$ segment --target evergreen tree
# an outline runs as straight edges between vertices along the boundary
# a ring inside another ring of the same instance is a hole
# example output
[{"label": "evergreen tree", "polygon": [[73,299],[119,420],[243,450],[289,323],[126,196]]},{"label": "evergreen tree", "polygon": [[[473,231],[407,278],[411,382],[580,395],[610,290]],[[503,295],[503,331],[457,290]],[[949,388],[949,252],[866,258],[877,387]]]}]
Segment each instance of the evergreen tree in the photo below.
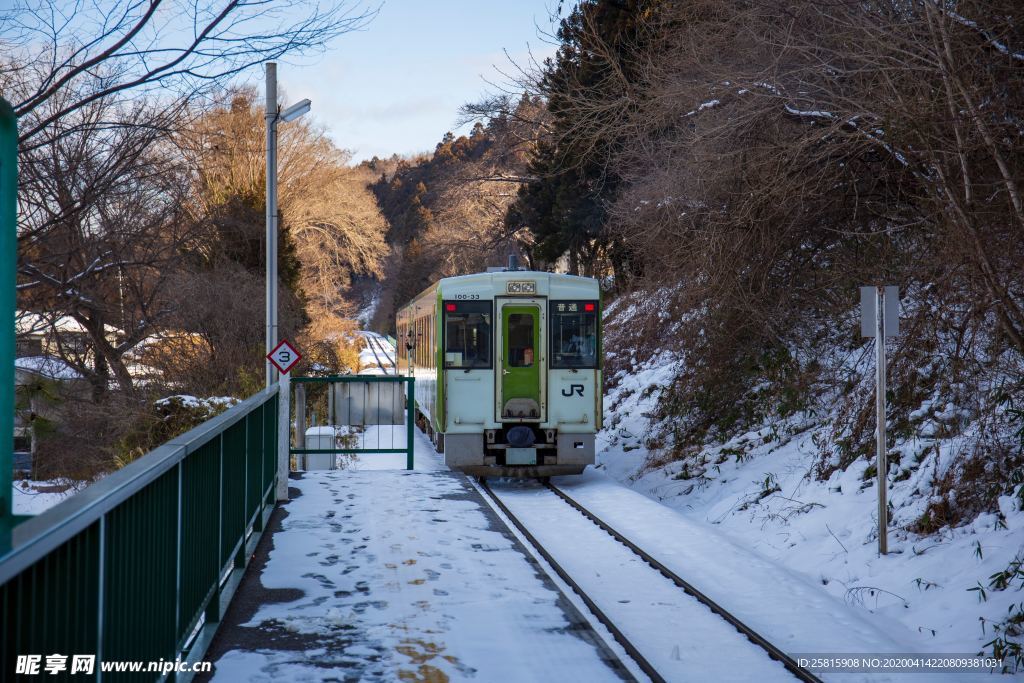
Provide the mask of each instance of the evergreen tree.
[{"label": "evergreen tree", "polygon": [[658,7],[661,0],[583,0],[561,23],[558,35],[561,45],[555,57],[547,62],[545,73],[539,85],[547,100],[548,111],[552,119],[552,134],[538,145],[530,163],[530,175],[536,179],[522,187],[507,217],[507,227],[513,231],[528,227],[536,239],[535,255],[550,263],[565,255],[568,259],[570,272],[594,275],[596,258],[605,254],[614,263],[625,263],[619,246],[610,242],[604,231],[608,204],[615,198],[619,182],[608,166],[614,155],[628,141],[608,138],[581,124],[580,112],[576,108],[580,91],[586,91],[588,100],[603,99],[609,102],[622,99],[631,77],[628,53],[639,45],[638,20]]}]

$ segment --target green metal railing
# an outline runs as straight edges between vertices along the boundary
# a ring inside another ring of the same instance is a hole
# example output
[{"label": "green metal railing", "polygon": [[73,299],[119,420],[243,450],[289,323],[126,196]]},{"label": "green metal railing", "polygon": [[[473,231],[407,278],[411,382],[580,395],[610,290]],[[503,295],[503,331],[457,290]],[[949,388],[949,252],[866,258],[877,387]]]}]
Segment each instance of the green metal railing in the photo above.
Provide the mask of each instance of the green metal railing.
[{"label": "green metal railing", "polygon": [[14,379],[17,236],[17,151],[18,139],[17,118],[11,105],[0,97],[0,359],[4,359],[0,366],[0,510],[0,553],[9,546],[11,530],[20,520],[12,515],[11,503],[12,491],[11,487],[14,411]]},{"label": "green metal railing", "polygon": [[[0,645],[0,681],[13,680],[17,655],[67,655],[97,655],[93,677],[77,673],[68,680],[98,680],[101,661],[199,661],[203,656],[276,502],[278,389],[275,385],[169,442],[14,529],[11,550],[0,557],[0,613],[3,617],[3,636]],[[159,673],[102,673],[102,680],[158,680]]]},{"label": "green metal railing", "polygon": [[[290,404],[295,406],[292,423],[295,427],[290,455],[303,457],[312,454],[344,455],[402,453],[406,454],[406,470],[414,469],[415,390],[413,377],[396,375],[336,375],[321,377],[291,377],[290,382],[296,394]],[[306,448],[305,437],[306,428],[317,426],[306,417],[318,413],[324,416],[325,426],[354,428],[346,435],[359,444],[328,448]],[[356,430],[388,425],[404,427],[404,444],[397,446],[392,442],[385,446],[380,436],[369,444]],[[325,389],[318,396],[313,395],[313,388]],[[307,404],[314,408],[307,412]],[[319,403],[320,411],[315,409]]]}]

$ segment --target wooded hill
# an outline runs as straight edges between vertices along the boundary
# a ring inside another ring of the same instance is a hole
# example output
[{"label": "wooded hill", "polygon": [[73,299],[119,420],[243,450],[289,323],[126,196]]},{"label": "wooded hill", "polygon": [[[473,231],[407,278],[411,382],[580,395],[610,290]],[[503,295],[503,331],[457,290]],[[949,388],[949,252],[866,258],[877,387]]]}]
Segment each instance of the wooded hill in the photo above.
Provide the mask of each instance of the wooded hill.
[{"label": "wooded hill", "polygon": [[505,264],[510,253],[529,256],[532,236],[527,230],[508,229],[506,222],[508,207],[514,201],[528,163],[529,155],[536,146],[538,125],[544,110],[538,99],[524,96],[509,109],[474,125],[469,135],[457,137],[447,132],[432,154],[410,159],[371,160],[361,165],[379,177],[371,187],[388,222],[387,242],[391,250],[385,269],[385,276],[371,325],[376,329],[393,331],[395,310],[440,277],[476,272],[487,266]]},{"label": "wooded hill", "polygon": [[[968,519],[1024,480],[1024,445],[1021,440],[1024,375],[1024,120],[1024,32],[1011,1],[955,3],[830,2],[747,2],[727,0],[584,0],[570,9],[557,30],[558,53],[522,77],[523,98],[500,96],[464,108],[482,122],[471,137],[443,140],[433,155],[387,171],[375,187],[395,254],[389,271],[404,289],[388,292],[389,303],[405,299],[438,275],[475,270],[514,244],[534,266],[603,277],[610,297],[623,296],[623,325],[609,319],[609,378],[658,351],[670,351],[685,362],[661,398],[661,426],[649,437],[663,457],[686,458],[699,446],[771,420],[808,412],[826,416],[830,435],[822,440],[817,476],[824,478],[871,452],[874,426],[868,348],[859,335],[856,306],[859,285],[897,284],[903,296],[902,333],[890,350],[890,422],[898,439],[911,437],[919,426],[910,415],[928,401],[963,406],[964,418],[942,429],[964,435],[962,449],[935,488],[936,503],[919,525],[923,531]],[[444,214],[464,161],[472,178],[494,175],[522,180],[514,194],[505,182],[472,185],[493,211],[477,219],[469,241],[444,237],[464,224]],[[490,131],[516,121],[516,155],[499,172],[474,170],[480,159],[507,162]],[[381,306],[377,324],[389,320],[390,306]]]},{"label": "wooded hill", "polygon": [[[891,348],[891,421],[898,438],[916,433],[914,415],[927,400],[961,405],[965,416],[942,429],[964,435],[962,450],[935,487],[935,503],[921,529],[967,519],[1024,480],[1024,456],[1019,435],[1024,388],[1024,154],[1024,33],[1011,0],[946,4],[840,0],[831,3],[721,0],[585,0],[565,9],[556,33],[557,53],[542,64],[523,65],[513,92],[466,105],[462,115],[476,124],[467,136],[445,135],[430,155],[349,164],[349,156],[303,119],[282,127],[282,332],[298,336],[313,370],[344,371],[354,364],[347,335],[375,296],[371,328],[390,332],[395,308],[435,279],[502,264],[513,251],[530,267],[598,276],[619,305],[608,321],[609,379],[663,350],[682,360],[678,374],[661,395],[659,425],[648,437],[662,458],[686,458],[699,446],[769,420],[814,413],[827,423],[815,475],[823,478],[870,453],[873,418],[865,343],[855,322],[858,286],[896,283],[903,294],[903,333]],[[177,82],[132,51],[108,53],[110,74],[57,61],[54,73],[15,66],[51,62],[39,55],[68,49],[68,38],[30,17],[39,30],[3,36],[18,59],[0,71],[0,84],[23,118],[18,305],[29,314],[44,315],[60,355],[88,387],[62,440],[107,430],[112,435],[94,448],[101,461],[117,448],[119,416],[131,408],[151,418],[151,398],[175,391],[245,394],[258,386],[262,361],[262,124],[256,92],[224,88],[233,71],[216,72],[201,88],[175,70]],[[354,27],[351,19],[330,15],[318,37],[284,31],[236,58],[239,70]],[[113,44],[140,20],[129,12],[109,33]],[[69,319],[78,338],[62,338]]]}]

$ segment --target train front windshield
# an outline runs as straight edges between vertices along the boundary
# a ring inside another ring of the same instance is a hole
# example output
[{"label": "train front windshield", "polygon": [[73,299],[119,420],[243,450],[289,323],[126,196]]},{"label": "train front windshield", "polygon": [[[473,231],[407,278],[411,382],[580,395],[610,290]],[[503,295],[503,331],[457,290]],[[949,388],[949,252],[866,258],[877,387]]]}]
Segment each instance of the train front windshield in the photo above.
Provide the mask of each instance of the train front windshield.
[{"label": "train front windshield", "polygon": [[556,301],[551,303],[551,368],[598,368],[598,316],[596,302],[576,301]]},{"label": "train front windshield", "polygon": [[444,355],[446,368],[491,368],[492,311],[490,302],[460,302],[445,302],[444,329]]}]

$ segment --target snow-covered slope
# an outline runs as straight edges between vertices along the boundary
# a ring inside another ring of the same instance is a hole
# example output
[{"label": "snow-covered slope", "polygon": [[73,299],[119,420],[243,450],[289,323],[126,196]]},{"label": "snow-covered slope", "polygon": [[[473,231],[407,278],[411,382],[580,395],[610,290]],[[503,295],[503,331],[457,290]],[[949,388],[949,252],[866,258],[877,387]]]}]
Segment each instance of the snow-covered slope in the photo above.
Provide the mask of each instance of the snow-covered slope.
[{"label": "snow-covered slope", "polygon": [[686,518],[711,524],[732,541],[804,576],[821,590],[855,607],[898,642],[906,642],[919,651],[934,653],[973,653],[991,650],[992,624],[1004,620],[1011,605],[1024,599],[1016,584],[1004,591],[990,590],[990,576],[1005,569],[1024,550],[1024,514],[1011,496],[1000,498],[1000,514],[981,514],[969,524],[922,537],[904,528],[928,506],[929,483],[945,465],[954,444],[937,438],[916,438],[897,445],[909,459],[919,458],[919,466],[911,473],[892,471],[889,498],[895,511],[887,557],[877,554],[876,490],[864,459],[820,482],[813,475],[820,421],[804,415],[773,423],[720,443],[710,443],[684,464],[648,450],[658,398],[678,370],[678,360],[666,352],[611,378],[613,386],[606,398],[605,428],[598,436],[598,468],[638,491],[681,512]]}]

